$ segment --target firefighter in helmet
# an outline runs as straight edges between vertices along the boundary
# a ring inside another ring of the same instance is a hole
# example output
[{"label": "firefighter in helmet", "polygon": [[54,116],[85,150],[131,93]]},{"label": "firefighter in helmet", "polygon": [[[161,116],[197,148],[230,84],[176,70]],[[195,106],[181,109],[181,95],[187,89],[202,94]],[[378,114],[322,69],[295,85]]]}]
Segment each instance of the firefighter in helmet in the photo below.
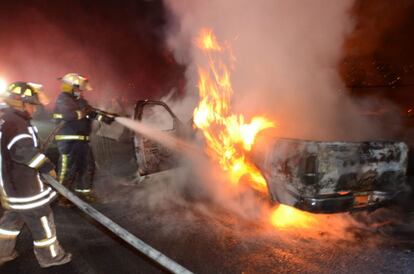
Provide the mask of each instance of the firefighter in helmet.
[{"label": "firefighter in helmet", "polygon": [[[69,73],[60,78],[61,82],[61,92],[56,101],[55,110],[53,118],[63,124],[55,137],[60,155],[58,180],[68,188],[72,187],[77,194],[86,201],[90,202],[94,202],[96,198],[92,191],[92,185],[95,169],[95,162],[89,142],[93,119],[98,119],[109,124],[113,122],[113,118],[99,115],[95,111],[84,98],[83,93],[92,90],[88,78],[76,73]],[[58,203],[62,206],[69,205],[67,200],[63,199]]]},{"label": "firefighter in helmet", "polygon": [[0,265],[17,257],[15,249],[16,239],[24,225],[28,226],[34,241],[34,253],[41,267],[65,264],[71,261],[71,254],[64,251],[56,237],[56,230],[52,211],[49,205],[56,196],[56,192],[41,179],[40,174],[45,172],[55,177],[54,166],[39,148],[39,141],[36,128],[31,125],[31,116],[35,110],[36,105],[40,105],[44,98],[41,92],[41,85],[27,82],[14,82],[8,86],[4,100],[8,107],[2,110],[2,115],[0,119],[0,142],[1,158],[0,165],[1,175],[0,186],[1,202],[5,211],[0,220]]}]

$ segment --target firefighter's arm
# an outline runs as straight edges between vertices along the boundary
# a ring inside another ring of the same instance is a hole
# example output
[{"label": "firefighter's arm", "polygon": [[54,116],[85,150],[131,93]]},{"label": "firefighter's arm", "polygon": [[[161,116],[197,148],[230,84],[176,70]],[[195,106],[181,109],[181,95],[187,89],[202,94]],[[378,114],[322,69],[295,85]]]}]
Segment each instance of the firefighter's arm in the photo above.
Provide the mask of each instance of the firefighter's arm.
[{"label": "firefighter's arm", "polygon": [[23,133],[16,136],[11,140],[7,146],[7,148],[10,152],[12,160],[18,163],[23,164],[29,167],[37,170],[41,173],[48,173],[54,169],[53,163],[41,152],[34,145],[33,139],[31,135]]},{"label": "firefighter's arm", "polygon": [[87,114],[87,113],[86,109],[81,109],[77,106],[72,104],[74,103],[62,99],[57,101],[56,105],[57,105],[56,111],[53,115],[54,120],[55,119],[61,119],[65,121],[70,121],[83,119]]}]

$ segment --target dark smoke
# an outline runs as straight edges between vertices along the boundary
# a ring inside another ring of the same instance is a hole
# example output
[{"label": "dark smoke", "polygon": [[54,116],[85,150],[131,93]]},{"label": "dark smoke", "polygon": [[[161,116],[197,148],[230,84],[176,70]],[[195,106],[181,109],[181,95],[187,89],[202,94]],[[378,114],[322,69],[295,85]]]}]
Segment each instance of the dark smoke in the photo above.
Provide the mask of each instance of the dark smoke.
[{"label": "dark smoke", "polygon": [[171,54],[164,45],[163,31],[165,12],[161,1],[124,1],[117,3],[110,1],[46,1],[37,0],[33,1],[13,1],[2,2],[0,13],[0,75],[9,81],[22,80],[44,83],[46,92],[54,98],[58,91],[59,84],[56,78],[68,72],[78,72],[90,77],[94,91],[89,95],[94,101],[99,98],[103,101],[122,96],[128,99],[159,98],[174,88],[179,91],[182,68],[178,66]]},{"label": "dark smoke", "polygon": [[414,2],[409,0],[403,0],[396,2],[384,0],[360,0],[355,2],[351,12],[355,22],[354,31],[349,35],[344,44],[344,57],[340,67],[342,77],[351,91],[353,95],[360,96],[368,95],[388,99],[400,106],[410,108],[408,102],[413,100],[411,90],[414,83],[414,38]]}]

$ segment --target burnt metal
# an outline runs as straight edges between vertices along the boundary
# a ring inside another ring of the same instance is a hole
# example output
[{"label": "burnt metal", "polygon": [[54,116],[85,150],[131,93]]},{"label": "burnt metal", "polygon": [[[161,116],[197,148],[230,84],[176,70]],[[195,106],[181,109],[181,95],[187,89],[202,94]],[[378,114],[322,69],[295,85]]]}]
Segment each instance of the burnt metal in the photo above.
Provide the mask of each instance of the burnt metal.
[{"label": "burnt metal", "polygon": [[[408,146],[402,142],[383,141],[361,142],[333,142],[311,141],[279,138],[270,140],[260,152],[254,153],[254,160],[266,179],[271,197],[273,201],[293,206],[307,211],[319,213],[331,213],[348,211],[354,208],[375,206],[392,199],[399,193],[408,190],[405,182],[407,168]],[[360,202],[356,197],[366,197],[365,202]]]},{"label": "burnt metal", "polygon": [[[392,199],[402,192],[408,190],[406,183],[408,147],[404,142],[384,141],[352,142],[329,142],[279,138],[271,138],[261,145],[257,145],[253,148],[251,157],[266,179],[270,197],[273,202],[281,203],[299,208],[307,211],[319,213],[332,213],[349,211],[356,208],[376,207]],[[135,135],[134,140],[136,154],[140,174],[144,175],[162,171],[175,167],[179,164],[178,155],[163,147],[159,144],[140,135]],[[142,100],[137,102],[134,114],[134,119],[141,121],[145,106],[159,105],[165,108],[173,120],[173,129],[169,132],[176,136],[187,138],[190,126],[182,124],[165,102],[150,100]]]},{"label": "burnt metal", "polygon": [[354,206],[354,196],[350,193],[344,195],[335,194],[331,195],[325,195],[313,197],[307,197],[303,198],[299,197],[297,202],[294,206],[297,208],[314,213],[330,213],[343,212],[351,210]]},{"label": "burnt metal", "polygon": [[[135,134],[133,138],[135,153],[136,158],[140,175],[146,175],[163,171],[176,167],[180,164],[180,155],[177,153],[148,138],[139,134]],[[145,108],[157,105],[163,107],[168,113],[173,123],[172,129],[166,131],[172,135],[185,138],[188,131],[186,127],[177,117],[168,106],[168,105],[161,101],[149,100],[139,100],[135,106],[133,118],[136,120],[141,121],[143,118]]]}]

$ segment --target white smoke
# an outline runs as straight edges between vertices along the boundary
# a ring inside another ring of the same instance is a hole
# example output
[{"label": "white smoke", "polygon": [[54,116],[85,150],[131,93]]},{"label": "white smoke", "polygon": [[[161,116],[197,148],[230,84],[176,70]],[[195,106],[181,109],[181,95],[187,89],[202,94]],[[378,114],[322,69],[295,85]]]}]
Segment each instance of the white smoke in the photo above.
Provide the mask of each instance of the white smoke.
[{"label": "white smoke", "polygon": [[[345,86],[340,77],[338,67],[342,57],[344,41],[353,30],[354,22],[350,14],[354,1],[350,0],[339,1],[319,0],[261,0],[257,1],[241,0],[164,0],[171,14],[168,32],[168,44],[174,52],[176,60],[187,66],[186,75],[187,79],[186,96],[183,101],[170,105],[174,110],[191,116],[192,112],[198,101],[197,81],[198,81],[197,67],[207,67],[205,56],[197,47],[194,41],[202,28],[211,28],[220,42],[230,45],[236,61],[232,75],[233,90],[232,105],[233,111],[249,117],[256,115],[264,115],[275,120],[278,125],[275,133],[280,136],[324,140],[350,140],[374,138],[379,131],[364,119],[361,113],[366,104],[356,104],[347,95]],[[225,180],[225,175],[213,171],[214,167],[204,164],[200,170],[204,181],[209,181],[207,187],[213,195],[215,200],[240,216],[254,220],[269,209],[266,203],[253,193],[244,190],[234,191]],[[350,222],[344,220],[345,226]]]},{"label": "white smoke", "polygon": [[376,138],[380,138],[378,130],[361,115],[363,108],[355,103],[347,96],[346,89],[338,73],[338,65],[342,57],[344,41],[354,28],[354,22],[349,12],[353,6],[354,0],[334,1],[324,0],[292,1],[270,0],[251,1],[247,0],[208,1],[196,0],[165,0],[172,14],[168,42],[175,54],[176,59],[187,66],[187,95],[185,107],[191,112],[197,102],[197,77],[196,67],[206,65],[204,56],[195,45],[194,40],[202,28],[211,28],[220,40],[232,45],[234,55],[237,60],[232,76],[234,92],[233,99],[233,108],[236,112],[248,115],[264,114],[276,120],[279,125],[278,135],[300,138],[348,140]]}]

